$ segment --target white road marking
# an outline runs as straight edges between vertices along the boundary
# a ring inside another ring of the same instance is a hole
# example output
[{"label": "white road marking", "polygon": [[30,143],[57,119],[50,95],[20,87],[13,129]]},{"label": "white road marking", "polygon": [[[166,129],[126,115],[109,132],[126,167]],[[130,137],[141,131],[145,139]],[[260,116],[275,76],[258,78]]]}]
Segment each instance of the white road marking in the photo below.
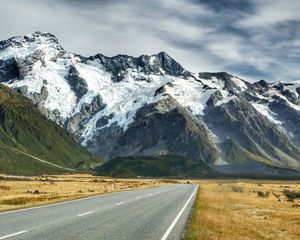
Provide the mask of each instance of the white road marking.
[{"label": "white road marking", "polygon": [[0,240],[4,239],[18,235],[28,232],[26,231],[22,231],[15,233],[1,237],[0,236]]},{"label": "white road marking", "polygon": [[8,214],[18,212],[28,211],[36,209],[51,207],[59,205],[69,204],[70,203],[83,201],[92,199],[97,198],[99,198],[107,196],[115,195],[120,193],[122,192],[114,192],[112,193],[104,194],[88,197],[83,198],[74,200],[70,200],[58,203],[49,204],[35,207],[21,209],[8,211],[6,212],[0,212],[0,215]]},{"label": "white road marking", "polygon": [[197,186],[192,194],[185,204],[180,211],[169,227],[161,239],[162,240],[166,240],[169,235],[177,222],[184,211],[191,200],[195,194],[198,188],[198,186]]},{"label": "white road marking", "polygon": [[89,211],[91,212],[87,212],[82,214],[76,215],[79,217],[83,216],[94,213],[94,211]]},{"label": "white road marking", "polygon": [[141,196],[137,197],[135,198],[137,199],[141,199],[143,197]]},{"label": "white road marking", "polygon": [[152,196],[152,193],[149,193],[148,196]]},{"label": "white road marking", "polygon": [[[83,201],[92,199],[97,198],[99,198],[107,196],[115,195],[126,192],[131,192],[129,191],[125,191],[123,192],[115,192],[104,194],[97,195],[95,196],[87,197],[79,199],[74,200],[70,200],[58,203],[49,204],[35,207],[20,209],[3,212],[0,212],[0,215],[8,214],[18,212],[28,211],[36,209],[45,208],[60,205],[68,204],[70,203]],[[139,189],[137,190],[130,190],[133,191],[140,191]]]},{"label": "white road marking", "polygon": [[[92,199],[104,197],[118,194],[123,192],[114,192],[112,193],[102,194],[94,196],[82,198],[74,200],[69,200],[58,203],[47,204],[45,205],[33,207],[20,209],[7,211],[5,212],[0,212],[0,215],[10,214],[11,213],[27,211],[43,208],[51,207],[59,205],[69,204],[70,203],[83,201]],[[161,193],[165,192],[167,191],[161,191]],[[171,188],[170,190],[166,190],[168,191],[172,190]],[[127,192],[131,192],[129,191],[124,191]],[[137,191],[139,191],[140,190],[135,190]],[[134,190],[130,190],[133,191],[135,191]]]},{"label": "white road marking", "polygon": [[122,201],[124,202],[120,202],[114,205],[116,206],[124,204],[126,202]]}]

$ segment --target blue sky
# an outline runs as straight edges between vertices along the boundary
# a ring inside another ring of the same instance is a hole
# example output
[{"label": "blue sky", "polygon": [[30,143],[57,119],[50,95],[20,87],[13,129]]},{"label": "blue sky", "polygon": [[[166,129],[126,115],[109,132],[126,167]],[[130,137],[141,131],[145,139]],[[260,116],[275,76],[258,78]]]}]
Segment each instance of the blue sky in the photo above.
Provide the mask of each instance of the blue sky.
[{"label": "blue sky", "polygon": [[0,35],[2,40],[17,35],[22,35],[36,31],[50,32],[56,35],[60,42],[66,50],[87,56],[102,53],[109,56],[120,54],[126,54],[136,56],[143,54],[153,54],[162,51],[166,51],[187,69],[193,72],[212,71],[226,71],[250,81],[256,81],[262,79],[269,81],[281,80],[286,81],[300,80],[300,0],[294,0],[132,0],[10,0],[0,4]]}]

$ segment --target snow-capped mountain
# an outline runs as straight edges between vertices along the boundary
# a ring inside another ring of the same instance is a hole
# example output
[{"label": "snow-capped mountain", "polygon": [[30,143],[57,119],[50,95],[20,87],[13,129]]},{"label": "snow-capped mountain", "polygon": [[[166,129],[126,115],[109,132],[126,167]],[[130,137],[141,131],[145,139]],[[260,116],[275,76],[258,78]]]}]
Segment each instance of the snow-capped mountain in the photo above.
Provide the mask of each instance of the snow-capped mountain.
[{"label": "snow-capped mountain", "polygon": [[90,57],[85,57],[64,51],[53,34],[36,32],[36,33],[21,37],[16,37],[0,42],[0,81],[12,88],[16,89],[35,103],[43,114],[73,134],[79,142],[94,154],[109,159],[120,156],[151,155],[179,155],[208,165],[220,171],[229,172],[249,173],[268,170],[277,171],[277,167],[300,170],[300,125],[300,83],[268,83],[262,80],[253,84],[227,73],[192,73],[186,70],[166,53],[162,52],[149,56],[134,57],[123,55],[108,57],[100,54]]}]

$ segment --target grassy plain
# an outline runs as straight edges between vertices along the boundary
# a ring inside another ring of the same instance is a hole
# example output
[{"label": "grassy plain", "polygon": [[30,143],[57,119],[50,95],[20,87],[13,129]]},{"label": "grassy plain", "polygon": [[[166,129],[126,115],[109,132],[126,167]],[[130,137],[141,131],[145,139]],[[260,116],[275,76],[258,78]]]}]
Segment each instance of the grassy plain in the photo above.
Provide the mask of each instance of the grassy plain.
[{"label": "grassy plain", "polygon": [[[201,180],[189,182],[198,183],[200,187],[186,234],[186,240],[254,240],[258,239],[267,240],[275,239],[292,240],[300,239],[300,181],[270,181],[248,180]],[[73,175],[48,175],[31,177],[0,175],[0,211],[4,211],[53,203],[113,192],[159,186],[167,184],[172,181],[160,179],[122,179],[99,177],[87,174],[75,174]]]},{"label": "grassy plain", "polygon": [[300,239],[300,181],[267,181],[237,180],[233,181],[225,180],[205,180],[196,182],[201,185],[194,207],[186,235],[186,240],[254,240],[258,239],[267,240],[275,239],[288,240],[293,240]]},{"label": "grassy plain", "polygon": [[164,180],[148,179],[120,179],[99,177],[87,174],[76,174],[72,175],[50,175],[31,177],[18,176],[0,175],[0,211],[4,211],[47,204],[85,197],[113,192],[152,187],[161,186],[168,182]]}]

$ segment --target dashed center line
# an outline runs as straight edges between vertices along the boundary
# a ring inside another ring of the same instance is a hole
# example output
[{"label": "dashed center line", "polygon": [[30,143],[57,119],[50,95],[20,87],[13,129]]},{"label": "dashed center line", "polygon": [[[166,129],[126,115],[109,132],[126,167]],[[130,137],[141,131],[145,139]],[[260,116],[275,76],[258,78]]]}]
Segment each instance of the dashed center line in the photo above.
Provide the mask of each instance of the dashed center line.
[{"label": "dashed center line", "polygon": [[1,237],[0,236],[0,240],[15,236],[28,232],[26,231],[21,231],[16,233],[15,233]]},{"label": "dashed center line", "polygon": [[120,202],[114,205],[116,206],[121,205],[125,203],[123,200],[122,202]]},{"label": "dashed center line", "polygon": [[88,212],[77,215],[79,217],[83,216],[94,213],[94,211],[89,211],[91,212]]},{"label": "dashed center line", "polygon": [[141,199],[143,197],[141,196],[137,197],[135,198],[137,199]]}]

